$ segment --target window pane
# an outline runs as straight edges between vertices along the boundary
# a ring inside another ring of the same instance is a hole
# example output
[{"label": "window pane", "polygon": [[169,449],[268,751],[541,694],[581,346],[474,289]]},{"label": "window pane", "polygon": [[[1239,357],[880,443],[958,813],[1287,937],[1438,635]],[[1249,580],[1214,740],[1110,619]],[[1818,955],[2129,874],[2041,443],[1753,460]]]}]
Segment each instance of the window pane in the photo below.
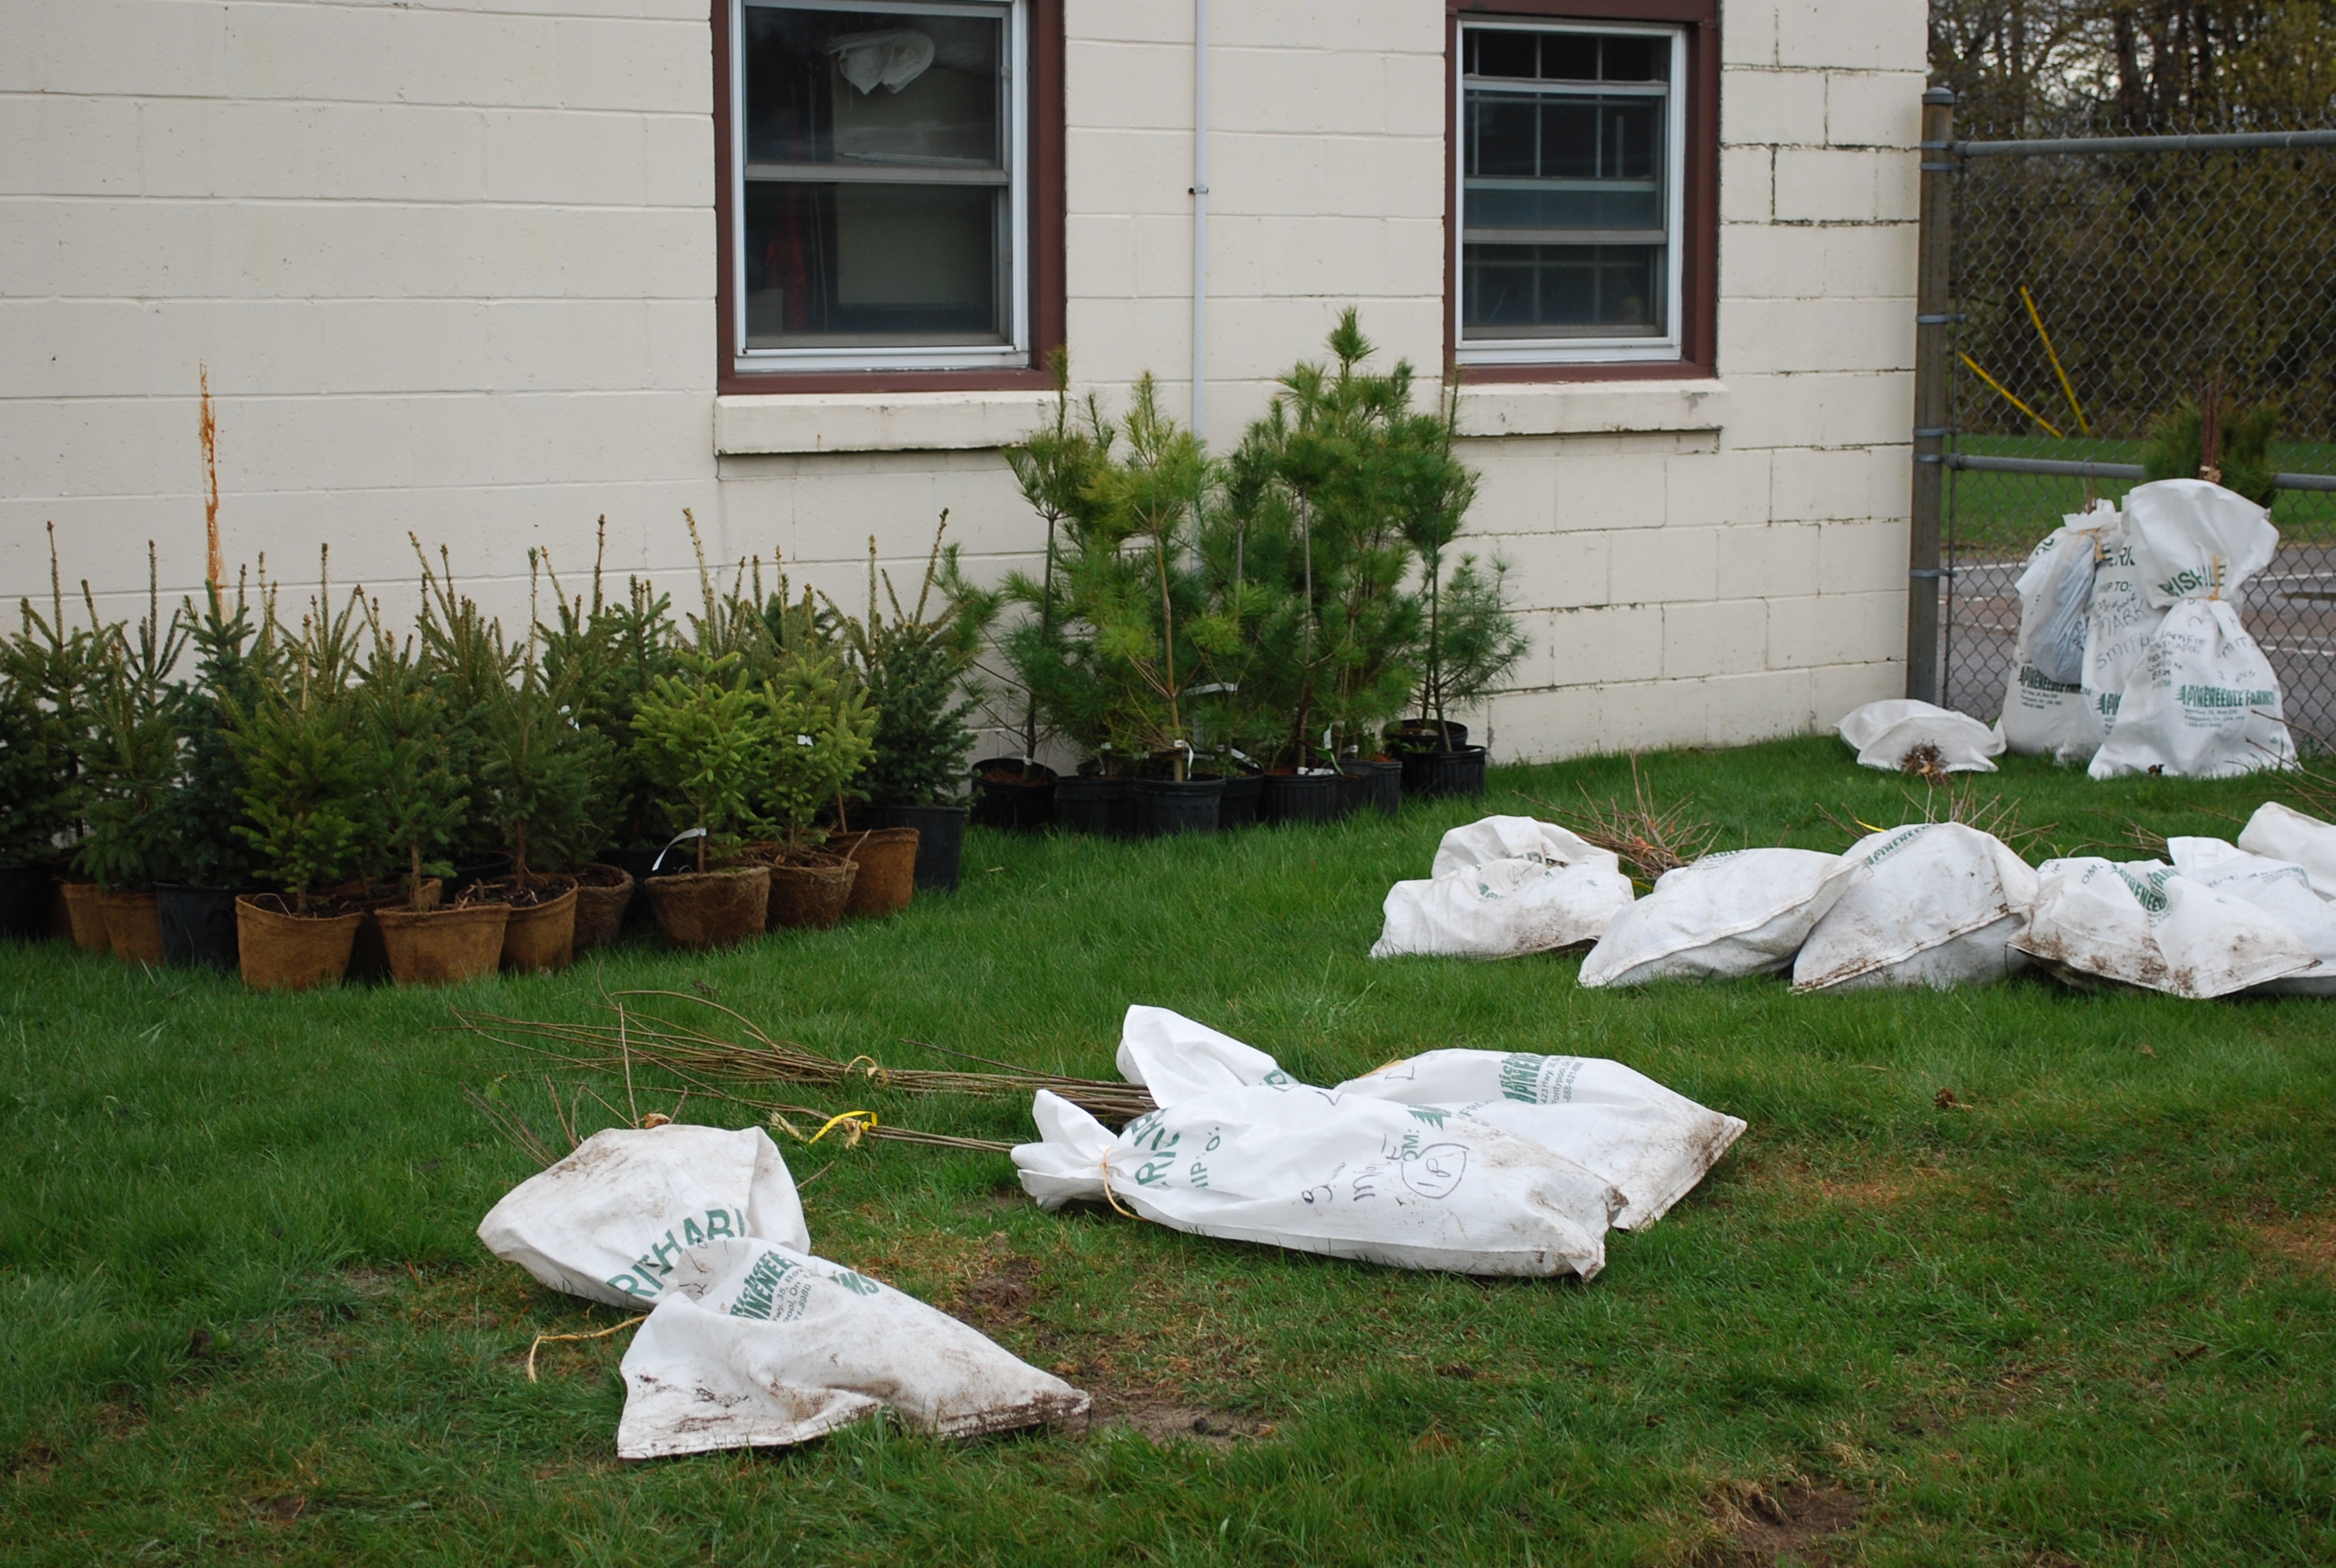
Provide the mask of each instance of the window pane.
[{"label": "window pane", "polygon": [[1612,82],[1646,82],[1668,80],[1670,52],[1669,39],[1647,35],[1609,35],[1601,38],[1601,67],[1599,79]]},{"label": "window pane", "polygon": [[1000,69],[1005,49],[1003,18],[959,15],[786,8],[745,6],[745,143],[749,163],[851,163],[1000,166],[1003,155]]},{"label": "window pane", "polygon": [[1599,39],[1593,35],[1579,34],[1551,34],[1543,38],[1542,76],[1547,80],[1588,82],[1598,80]]},{"label": "window pane", "polygon": [[1537,75],[1537,46],[1539,35],[1529,32],[1501,30],[1478,30],[1469,32],[1466,68],[1470,73],[1488,76],[1532,79]]},{"label": "window pane", "polygon": [[1480,338],[1663,336],[1667,249],[1663,246],[1469,244],[1463,247],[1464,299],[1463,336]]},{"label": "window pane", "polygon": [[1472,174],[1489,175],[1532,176],[1538,172],[1536,127],[1539,100],[1530,97],[1484,93],[1472,95],[1469,105],[1469,141],[1467,167]]},{"label": "window pane", "polygon": [[805,347],[909,338],[919,344],[947,346],[1000,343],[1007,339],[1000,286],[1005,193],[995,186],[757,182],[746,184],[745,278],[747,347]]}]

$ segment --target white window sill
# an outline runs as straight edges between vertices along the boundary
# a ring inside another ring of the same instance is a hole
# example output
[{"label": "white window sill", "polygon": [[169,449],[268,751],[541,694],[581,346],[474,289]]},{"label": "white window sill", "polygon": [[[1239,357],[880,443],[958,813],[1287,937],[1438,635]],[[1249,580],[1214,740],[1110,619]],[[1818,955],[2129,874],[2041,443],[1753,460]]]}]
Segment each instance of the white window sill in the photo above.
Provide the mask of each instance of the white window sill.
[{"label": "white window sill", "polygon": [[715,398],[715,443],[719,456],[994,449],[1017,443],[1052,415],[1053,394],[1049,389],[874,394],[725,394]]},{"label": "white window sill", "polygon": [[1724,427],[1730,396],[1725,382],[1716,379],[1661,381],[1466,385],[1464,379],[1459,400],[1459,430],[1464,437],[1532,436],[1651,433],[1717,432]]}]

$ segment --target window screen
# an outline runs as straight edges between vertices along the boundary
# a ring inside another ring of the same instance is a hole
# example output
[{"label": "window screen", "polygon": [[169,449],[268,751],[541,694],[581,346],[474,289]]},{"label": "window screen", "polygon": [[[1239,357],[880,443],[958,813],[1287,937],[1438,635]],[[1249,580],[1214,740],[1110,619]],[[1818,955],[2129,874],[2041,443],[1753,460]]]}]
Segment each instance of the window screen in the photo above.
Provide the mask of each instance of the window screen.
[{"label": "window screen", "polygon": [[1011,4],[824,5],[791,0],[745,0],[740,14],[737,124],[741,176],[736,208],[745,352],[801,350],[881,363],[897,359],[882,350],[976,351],[1012,346],[1017,336],[1019,138],[1013,90],[1017,37]]},{"label": "window screen", "polygon": [[1459,268],[1461,344],[1552,346],[1606,341],[1669,340],[1675,332],[1679,152],[1674,96],[1679,39],[1678,34],[1471,25],[1462,30]]}]

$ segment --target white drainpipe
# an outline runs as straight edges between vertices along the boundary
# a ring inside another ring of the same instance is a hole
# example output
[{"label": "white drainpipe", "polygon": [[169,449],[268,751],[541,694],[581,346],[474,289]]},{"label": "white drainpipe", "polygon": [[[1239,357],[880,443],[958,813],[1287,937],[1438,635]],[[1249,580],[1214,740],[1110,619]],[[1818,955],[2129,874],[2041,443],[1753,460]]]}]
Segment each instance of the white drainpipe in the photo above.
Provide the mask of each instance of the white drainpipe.
[{"label": "white drainpipe", "polygon": [[1207,250],[1209,43],[1209,0],[1194,0],[1195,32],[1194,54],[1193,227],[1192,288],[1192,304],[1191,424],[1196,435],[1205,436],[1207,274]]}]

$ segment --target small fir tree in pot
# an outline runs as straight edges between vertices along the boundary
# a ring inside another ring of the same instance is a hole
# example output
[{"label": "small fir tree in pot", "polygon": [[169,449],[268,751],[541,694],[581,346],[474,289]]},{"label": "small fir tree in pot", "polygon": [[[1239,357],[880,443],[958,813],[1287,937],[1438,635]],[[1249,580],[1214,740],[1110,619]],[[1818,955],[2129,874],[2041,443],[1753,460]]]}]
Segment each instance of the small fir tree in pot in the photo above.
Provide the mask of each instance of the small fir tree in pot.
[{"label": "small fir tree in pot", "polygon": [[230,745],[247,780],[243,796],[247,820],[236,831],[254,850],[261,870],[283,892],[291,914],[305,917],[316,912],[316,893],[346,880],[360,863],[371,779],[347,686],[355,660],[351,627],[356,602],[336,614],[326,609],[329,583],[319,593],[288,656],[286,682],[248,708],[230,696],[223,696]]},{"label": "small fir tree in pot", "polygon": [[[880,808],[954,805],[963,784],[962,762],[975,737],[966,723],[977,710],[963,686],[981,647],[998,600],[971,589],[962,576],[956,546],[942,544],[948,514],[943,511],[913,609],[905,609],[890,579],[878,566],[876,540],[870,538],[868,604],[865,620],[844,617],[831,600],[829,607],[843,648],[875,716],[869,754],[850,791]],[[879,582],[891,607],[889,620],[879,607]]]},{"label": "small fir tree in pot", "polygon": [[[618,600],[605,592],[601,558],[596,558],[589,599],[565,598],[553,577],[555,597],[560,599],[558,625],[541,628],[545,678],[553,688],[567,691],[579,725],[608,743],[599,812],[610,824],[605,844],[587,846],[587,853],[607,848],[633,851],[653,848],[669,836],[673,829],[659,811],[656,790],[642,771],[633,744],[637,709],[653,680],[676,669],[670,599],[638,578],[628,579],[626,598]],[[600,533],[604,556],[606,528],[603,518]]]},{"label": "small fir tree in pot", "polygon": [[69,785],[47,745],[48,722],[34,696],[0,663],[0,938],[31,939],[41,934],[47,921],[50,862],[58,839],[72,817]]},{"label": "small fir tree in pot", "polygon": [[52,591],[48,614],[36,610],[29,599],[19,599],[20,631],[0,644],[0,667],[38,716],[39,754],[51,782],[36,797],[48,803],[36,812],[56,812],[63,818],[52,838],[52,850],[69,852],[84,830],[84,761],[92,747],[92,696],[103,650],[102,628],[92,617],[90,628],[74,628],[66,620],[53,523],[49,528]]},{"label": "small fir tree in pot", "polygon": [[161,614],[155,562],[150,544],[150,607],[133,634],[119,625],[104,629],[91,690],[91,748],[84,761],[85,811],[90,831],[75,856],[75,865],[109,891],[147,891],[168,867],[170,825],[166,809],[179,770],[179,737],[173,723],[170,676],[187,646],[186,628],[177,612],[165,623]]},{"label": "small fir tree in pot", "polygon": [[192,679],[177,687],[172,695],[173,721],[184,744],[179,779],[166,805],[175,880],[196,889],[223,891],[245,888],[255,875],[252,849],[235,830],[243,821],[243,794],[249,781],[230,741],[229,708],[250,713],[283,678],[274,615],[265,609],[255,622],[243,583],[238,581],[231,609],[217,582],[206,584],[204,609],[198,614],[190,600],[182,608],[196,659]]},{"label": "small fir tree in pot", "polygon": [[452,875],[449,847],[470,814],[467,781],[456,772],[448,736],[452,726],[443,696],[408,642],[401,642],[375,620],[372,652],[355,697],[357,726],[372,785],[366,797],[368,838],[397,861],[407,907],[418,912],[431,907],[425,894],[428,878]]},{"label": "small fir tree in pot", "polygon": [[1419,669],[1416,725],[1399,726],[1394,738],[1409,748],[1453,750],[1448,708],[1479,704],[1523,656],[1528,646],[1504,600],[1505,567],[1496,560],[1487,569],[1465,554],[1447,579],[1445,570],[1446,553],[1459,534],[1475,494],[1475,475],[1453,455],[1458,415],[1455,387],[1436,416],[1410,415],[1414,458],[1403,471],[1400,501],[1404,534],[1417,559],[1426,601],[1426,640]]},{"label": "small fir tree in pot", "polygon": [[771,775],[775,731],[770,706],[762,691],[745,688],[737,678],[741,657],[734,652],[712,657],[686,649],[676,655],[676,671],[654,677],[637,709],[635,751],[643,774],[663,797],[668,815],[696,832],[696,871],[704,874],[717,852],[735,845],[737,829],[749,820],[753,793]]},{"label": "small fir tree in pot", "polygon": [[771,748],[768,768],[752,797],[759,819],[781,831],[790,852],[810,848],[825,836],[813,827],[819,813],[836,800],[870,756],[878,717],[860,683],[832,653],[805,648],[786,656],[760,691]]}]

